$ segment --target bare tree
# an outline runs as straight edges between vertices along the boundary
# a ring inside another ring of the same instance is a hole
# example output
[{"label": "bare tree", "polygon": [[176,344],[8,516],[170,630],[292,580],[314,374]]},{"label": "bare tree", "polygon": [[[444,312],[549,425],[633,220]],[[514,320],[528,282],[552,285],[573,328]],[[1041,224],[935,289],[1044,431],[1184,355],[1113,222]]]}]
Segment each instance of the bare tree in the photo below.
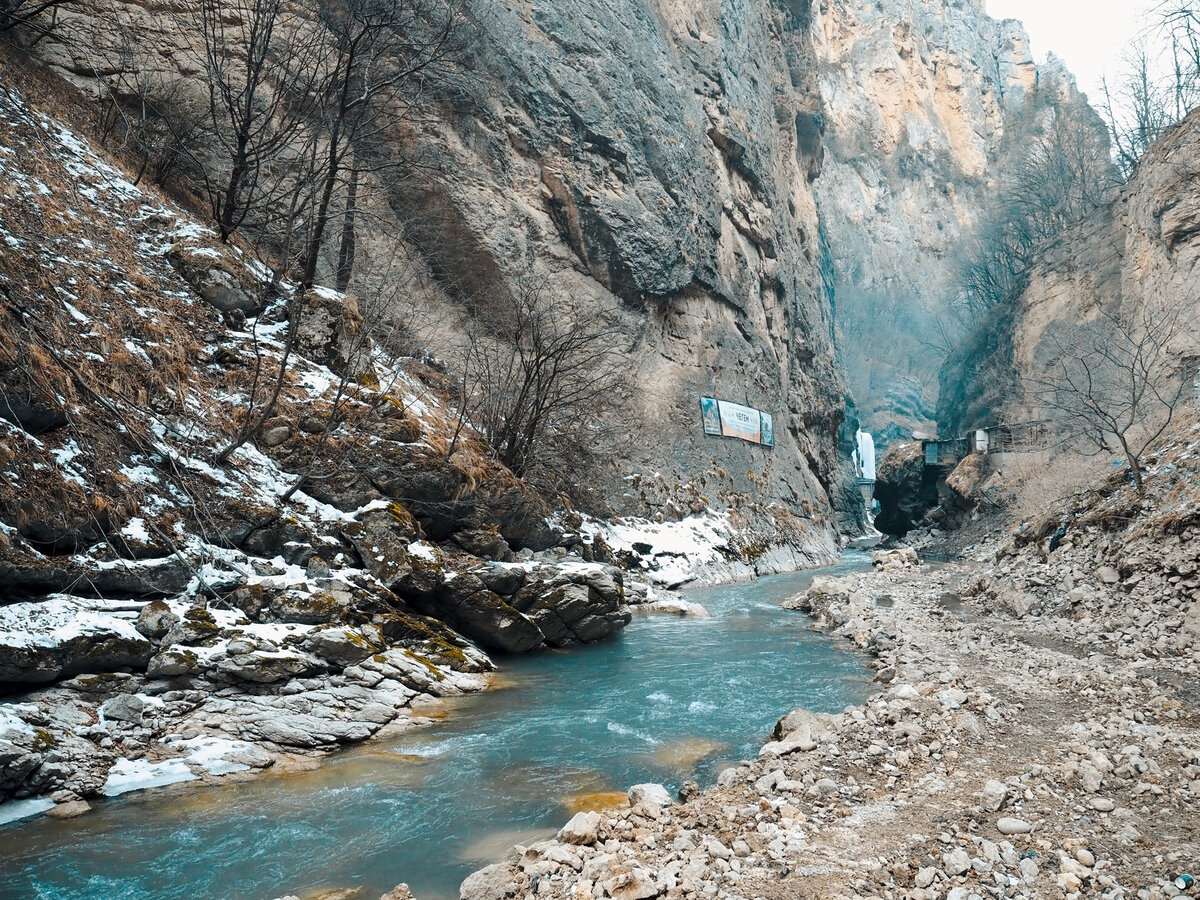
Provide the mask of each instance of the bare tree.
[{"label": "bare tree", "polygon": [[220,238],[226,242],[250,217],[269,218],[290,173],[284,164],[309,128],[325,48],[319,32],[288,16],[283,0],[202,0],[196,9],[203,43],[202,63],[206,74],[210,123],[207,147],[194,147],[194,153],[204,166],[204,183]]},{"label": "bare tree", "polygon": [[1190,331],[1191,319],[1180,303],[1149,303],[1133,314],[1101,313],[1095,321],[1081,327],[1073,338],[1049,337],[1055,358],[1044,375],[1034,378],[1032,386],[1036,399],[1065,442],[1088,445],[1096,452],[1123,452],[1139,496],[1144,496],[1143,474],[1145,454],[1170,426],[1190,389],[1181,373],[1179,340]]},{"label": "bare tree", "polygon": [[[314,58],[305,61],[307,75],[291,77],[289,93],[296,94],[293,105],[306,110],[308,137],[289,174],[286,211],[280,214],[283,237],[276,274],[278,280],[292,263],[291,247],[298,247],[298,282],[290,293],[287,312],[288,324],[276,375],[265,399],[257,407],[254,398],[233,440],[220,453],[226,459],[274,414],[298,337],[309,293],[315,286],[329,227],[336,215],[335,197],[348,181],[335,276],[339,284],[348,283],[353,263],[357,182],[364,170],[382,179],[403,177],[404,157],[392,153],[381,160],[371,153],[411,112],[423,80],[457,51],[460,19],[456,0],[346,0],[321,6],[314,20],[295,25],[295,29],[310,33],[297,43],[313,50]],[[242,197],[248,203],[255,183],[251,178]],[[277,4],[281,0],[237,0],[261,5]],[[290,133],[294,139],[302,130],[299,126]]]},{"label": "bare tree", "polygon": [[59,10],[70,6],[75,0],[0,0],[0,33],[18,32],[29,39],[29,45],[34,46],[59,28]]},{"label": "bare tree", "polygon": [[487,440],[496,459],[522,478],[540,467],[553,467],[554,447],[585,450],[603,427],[606,416],[618,411],[629,382],[617,327],[597,320],[565,315],[555,306],[552,288],[545,279],[519,279],[512,295],[487,314],[479,317],[470,333],[464,366],[463,417]]}]

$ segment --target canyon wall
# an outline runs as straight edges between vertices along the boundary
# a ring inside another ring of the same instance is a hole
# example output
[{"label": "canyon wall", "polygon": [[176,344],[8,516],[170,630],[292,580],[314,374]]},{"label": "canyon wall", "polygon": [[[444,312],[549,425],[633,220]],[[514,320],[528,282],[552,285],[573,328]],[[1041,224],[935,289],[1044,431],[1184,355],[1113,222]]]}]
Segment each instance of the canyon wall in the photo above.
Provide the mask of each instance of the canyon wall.
[{"label": "canyon wall", "polygon": [[[1012,308],[1000,311],[990,340],[979,346],[966,346],[950,360],[942,375],[942,402],[939,417],[956,429],[994,421],[1024,421],[1041,415],[1036,407],[1036,383],[1051,378],[1049,368],[1082,329],[1087,329],[1101,316],[1134,318],[1150,303],[1176,308],[1192,324],[1200,308],[1200,114],[1194,113],[1149,150],[1134,175],[1106,210],[1072,227],[1040,249],[1026,289]],[[1200,349],[1193,324],[1170,349],[1184,377],[1196,377],[1188,362]]]},{"label": "canyon wall", "polygon": [[1012,149],[1012,137],[1048,102],[1077,96],[1072,78],[1056,59],[1036,67],[1021,23],[988,18],[982,0],[840,0],[814,6],[814,35],[827,121],[825,168],[816,186],[845,365],[864,423],[888,441],[915,428],[932,431],[939,364],[956,327],[949,314],[959,250],[995,196]]},{"label": "canyon wall", "polygon": [[[418,302],[430,309],[424,338],[451,357],[474,308],[515,289],[522,278],[547,285],[557,304],[581,316],[617,323],[636,390],[620,430],[625,436],[601,463],[576,475],[611,512],[676,514],[704,504],[776,503],[825,529],[836,506],[852,525],[856,516],[845,424],[846,392],[834,354],[832,317],[822,283],[818,218],[812,184],[820,170],[822,116],[808,0],[767,3],[547,0],[504,5],[472,0],[466,3],[468,46],[457,71],[429,85],[401,148],[432,165],[417,177],[368,186],[366,205],[404,235],[412,266],[421,270]],[[90,0],[73,31],[92,34],[91,46],[46,40],[37,51],[84,88],[96,86],[95,47],[119,42],[113,21],[139,36],[139,64],[167,79],[197,80],[195,30],[176,7]],[[775,414],[775,449],[703,436],[698,409],[702,394],[740,402]]]}]

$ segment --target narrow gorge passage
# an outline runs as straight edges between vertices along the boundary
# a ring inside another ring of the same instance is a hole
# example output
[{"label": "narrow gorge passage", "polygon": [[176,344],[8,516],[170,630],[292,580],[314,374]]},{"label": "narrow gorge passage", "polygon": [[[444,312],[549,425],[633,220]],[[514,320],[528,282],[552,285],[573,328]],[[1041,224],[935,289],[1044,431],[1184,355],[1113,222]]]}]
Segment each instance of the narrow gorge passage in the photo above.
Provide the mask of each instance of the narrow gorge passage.
[{"label": "narrow gorge passage", "polygon": [[809,629],[809,618],[781,607],[782,601],[803,591],[817,574],[845,574],[870,569],[868,555],[851,551],[834,567],[688,592],[688,599],[705,605],[712,617],[639,616],[616,640],[562,652],[502,659],[499,688],[458,702],[443,726],[371,742],[330,759],[314,772],[274,775],[213,787],[140,793],[103,804],[82,820],[15,823],[0,832],[0,896],[46,896],[79,898],[237,896],[270,898],[282,893],[364,886],[377,894],[404,880],[421,900],[457,897],[458,885],[472,870],[502,858],[514,842],[552,835],[588,795],[621,791],[638,782],[661,782],[674,791],[688,777],[708,786],[724,766],[755,755],[775,721],[797,705],[827,713],[864,701],[870,690],[864,659]]}]

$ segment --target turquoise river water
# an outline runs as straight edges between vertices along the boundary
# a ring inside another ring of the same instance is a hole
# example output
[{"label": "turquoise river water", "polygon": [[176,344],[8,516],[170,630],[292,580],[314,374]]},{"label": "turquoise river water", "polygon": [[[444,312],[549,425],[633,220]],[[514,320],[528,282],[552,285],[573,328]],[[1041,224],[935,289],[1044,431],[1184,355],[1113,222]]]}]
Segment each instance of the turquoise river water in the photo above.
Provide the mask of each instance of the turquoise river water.
[{"label": "turquoise river water", "polygon": [[512,843],[552,834],[580,805],[638,782],[663,782],[672,792],[689,776],[707,785],[726,764],[754,756],[777,718],[796,706],[835,712],[869,694],[864,660],[809,628],[806,616],[781,609],[780,602],[804,589],[815,573],[859,571],[869,565],[865,554],[851,553],[831,568],[687,592],[709,609],[712,617],[637,616],[619,639],[574,650],[500,659],[503,687],[456,702],[445,721],[431,728],[370,742],[327,759],[316,771],[274,775],[213,786],[143,792],[101,803],[88,816],[60,823],[45,817],[0,827],[0,898],[266,898],[362,885],[368,898],[406,880],[420,900],[457,898],[457,885],[470,871],[501,858]]}]

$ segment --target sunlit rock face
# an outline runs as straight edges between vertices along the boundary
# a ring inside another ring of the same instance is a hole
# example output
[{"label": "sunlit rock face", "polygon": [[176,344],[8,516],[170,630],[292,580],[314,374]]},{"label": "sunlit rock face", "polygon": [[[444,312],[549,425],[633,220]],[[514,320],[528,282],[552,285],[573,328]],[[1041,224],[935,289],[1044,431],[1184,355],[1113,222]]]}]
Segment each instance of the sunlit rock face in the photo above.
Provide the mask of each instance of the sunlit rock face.
[{"label": "sunlit rock face", "polygon": [[1018,22],[990,19],[981,0],[842,0],[814,5],[813,32],[827,119],[825,170],[816,184],[846,368],[864,420],[885,444],[915,428],[927,429],[935,414],[938,319],[948,315],[957,252],[1002,180],[1012,135],[1048,101],[1074,95],[1073,80],[1055,59],[1038,69],[1033,62],[1026,33]]},{"label": "sunlit rock face", "polygon": [[[1200,312],[1200,199],[1195,188],[1200,175],[1200,113],[1194,113],[1147,151],[1136,172],[1112,203],[1041,249],[1032,268],[1028,286],[988,340],[965,345],[951,356],[942,372],[938,417],[944,431],[956,431],[996,421],[1021,422],[1042,416],[1037,403],[1038,384],[1054,380],[1053,366],[1065,348],[1102,315],[1136,320],[1146,308],[1158,310],[1152,320],[1168,310],[1193,323]],[[1194,378],[1200,343],[1195,327],[1186,327],[1164,347],[1182,377]]]}]

